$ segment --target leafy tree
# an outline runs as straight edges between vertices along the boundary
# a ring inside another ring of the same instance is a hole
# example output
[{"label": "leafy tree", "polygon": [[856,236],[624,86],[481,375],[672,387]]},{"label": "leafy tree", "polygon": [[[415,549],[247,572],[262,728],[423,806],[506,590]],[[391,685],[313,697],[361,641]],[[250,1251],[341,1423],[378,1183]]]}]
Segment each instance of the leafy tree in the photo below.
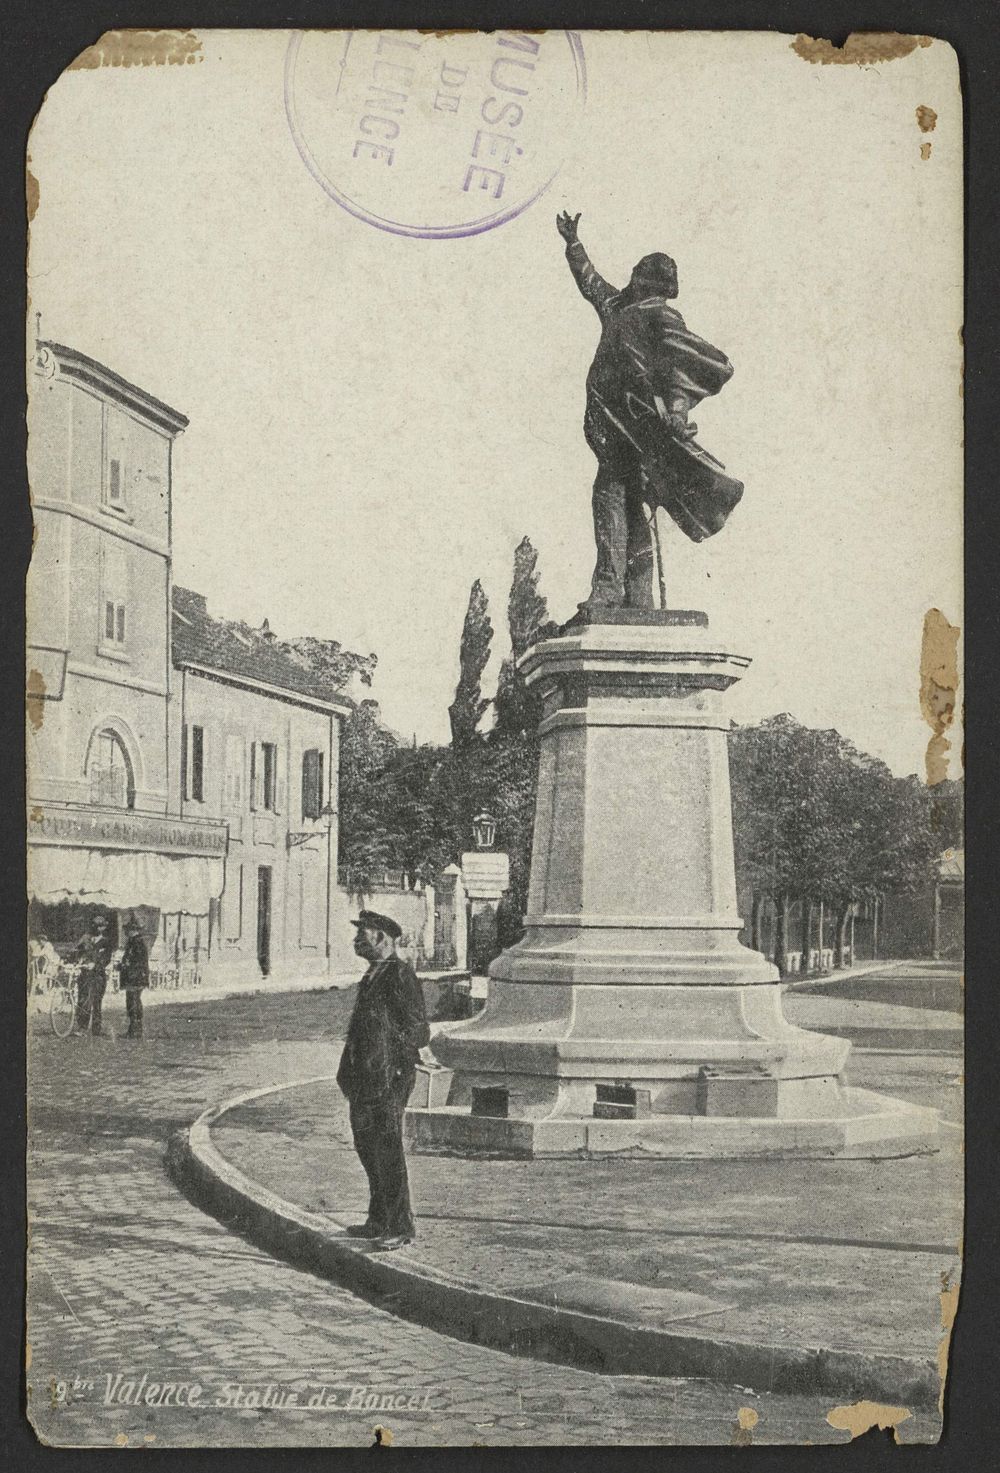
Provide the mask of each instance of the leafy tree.
[{"label": "leafy tree", "polygon": [[508,852],[510,859],[510,889],[518,909],[523,913],[527,907],[532,835],[536,797],[539,742],[536,734],[502,732],[498,729],[491,733],[486,747],[480,791],[483,807],[495,816],[498,825],[497,840],[499,846]]},{"label": "leafy tree", "polygon": [[298,663],[311,670],[334,690],[341,690],[355,673],[364,685],[370,686],[378,658],[374,654],[362,655],[344,649],[339,641],[325,640],[310,636],[282,641],[281,646]]},{"label": "leafy tree", "polygon": [[387,845],[391,868],[402,871],[411,889],[419,879],[429,883],[455,856],[459,831],[455,819],[455,765],[450,748],[426,744],[404,751],[398,750],[390,756],[382,778],[383,800],[386,809]]},{"label": "leafy tree", "polygon": [[339,823],[339,857],[348,890],[356,896],[368,893],[377,879],[391,864],[393,823],[383,779],[392,754],[398,749],[398,742],[380,722],[378,702],[366,699],[358,705],[343,726],[340,754]]},{"label": "leafy tree", "polygon": [[783,715],[730,733],[737,871],[743,884],[752,890],[752,942],[760,948],[762,910],[767,903],[776,906],[775,962],[787,970],[788,918],[792,900],[799,899],[802,911],[801,949],[805,955],[811,945],[814,907],[820,902],[836,906],[838,962],[842,964],[850,916],[856,903],[926,883],[937,848],[929,795],[915,779],[896,779],[884,764],[861,752],[834,730],[814,731]]}]

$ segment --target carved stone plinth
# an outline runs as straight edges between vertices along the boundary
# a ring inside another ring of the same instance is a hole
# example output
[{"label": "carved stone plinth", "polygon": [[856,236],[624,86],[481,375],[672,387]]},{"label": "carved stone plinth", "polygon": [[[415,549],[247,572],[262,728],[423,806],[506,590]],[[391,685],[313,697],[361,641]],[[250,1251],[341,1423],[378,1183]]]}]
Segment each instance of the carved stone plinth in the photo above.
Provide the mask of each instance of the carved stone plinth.
[{"label": "carved stone plinth", "polygon": [[542,699],[540,764],[526,937],[492,963],[488,1007],[472,1021],[432,1041],[437,1058],[454,1071],[446,1108],[409,1111],[408,1130],[416,1148],[537,1155],[632,1151],[671,1155],[879,1154],[926,1148],[937,1128],[934,1113],[844,1086],[841,1076],[850,1044],[790,1025],[783,1015],[778,972],[764,957],[739,943],[724,694],[750,663],[715,642],[701,613],[632,615],[602,624],[591,615],[528,650],[520,666]]}]

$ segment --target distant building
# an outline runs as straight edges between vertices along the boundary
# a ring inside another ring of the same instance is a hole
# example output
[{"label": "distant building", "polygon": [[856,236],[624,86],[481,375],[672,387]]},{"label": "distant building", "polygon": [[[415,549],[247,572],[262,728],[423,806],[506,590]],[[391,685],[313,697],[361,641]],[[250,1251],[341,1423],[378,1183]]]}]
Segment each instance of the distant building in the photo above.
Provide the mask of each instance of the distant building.
[{"label": "distant building", "polygon": [[959,960],[964,954],[965,913],[964,908],[965,876],[965,849],[948,848],[939,858],[934,890],[932,936],[932,954],[935,959]]},{"label": "distant building", "polygon": [[[353,704],[334,688],[331,672],[366,664],[335,645],[300,640],[305,655],[262,632],[209,617],[204,597],[172,586],[171,447],[188,422],[183,415],[76,350],[44,341],[38,345],[29,412],[29,458],[36,541],[28,582],[27,716],[31,929],[59,943],[76,940],[96,908],[112,915],[137,910],[153,945],[153,964],[167,968],[232,967],[244,975],[337,970],[352,963],[346,896],[336,885],[339,725]],[[308,658],[315,647],[339,657],[321,666]]]},{"label": "distant building", "polygon": [[183,588],[173,589],[173,654],[176,693],[172,747],[177,754],[176,786],[182,816],[224,821],[229,834],[224,893],[211,906],[204,945],[218,964],[236,968],[242,976],[255,966],[266,976],[276,969],[306,974],[328,970],[331,953],[344,965],[350,957],[346,894],[337,887],[337,787],[340,721],[351,713],[351,703],[331,691],[264,630],[211,618],[204,597]]}]

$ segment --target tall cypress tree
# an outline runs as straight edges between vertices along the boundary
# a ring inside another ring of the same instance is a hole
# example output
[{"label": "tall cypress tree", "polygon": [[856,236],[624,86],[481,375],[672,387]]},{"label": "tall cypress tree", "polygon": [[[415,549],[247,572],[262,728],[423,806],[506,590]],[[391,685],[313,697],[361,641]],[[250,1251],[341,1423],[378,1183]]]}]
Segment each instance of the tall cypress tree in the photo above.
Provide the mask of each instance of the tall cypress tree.
[{"label": "tall cypress tree", "polygon": [[449,709],[449,714],[453,748],[457,752],[471,745],[476,737],[478,725],[490,702],[482,696],[481,684],[483,672],[490,658],[493,629],[488,610],[488,601],[479,579],[472,584],[462,634],[460,653],[460,673],[454,699]]},{"label": "tall cypress tree", "polygon": [[512,581],[508,602],[508,622],[512,654],[502,662],[497,691],[497,729],[504,733],[525,733],[533,737],[537,723],[535,704],[527,692],[523,678],[516,668],[518,660],[543,631],[551,627],[546,599],[538,590],[539,575],[537,568],[538,553],[526,535],[515,549]]}]

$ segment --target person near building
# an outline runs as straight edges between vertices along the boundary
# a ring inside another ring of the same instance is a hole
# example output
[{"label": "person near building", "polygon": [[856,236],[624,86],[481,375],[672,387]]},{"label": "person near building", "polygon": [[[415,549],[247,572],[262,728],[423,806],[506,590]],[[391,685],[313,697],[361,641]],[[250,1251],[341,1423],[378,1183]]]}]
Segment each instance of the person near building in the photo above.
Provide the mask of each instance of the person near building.
[{"label": "person near building", "polygon": [[142,991],[149,985],[149,964],[148,951],[141,927],[134,914],[129,914],[124,927],[126,939],[119,970],[120,985],[125,994],[126,1008],[128,1020],[127,1038],[135,1039],[143,1037],[143,1020]]},{"label": "person near building", "polygon": [[37,938],[32,938],[29,942],[29,979],[30,987],[33,992],[43,992],[53,985],[56,979],[60,964],[60,958],[54,946],[45,934],[41,933]]},{"label": "person near building", "polygon": [[78,980],[76,1024],[80,1033],[92,1032],[94,1037],[102,1034],[102,1003],[107,984],[107,974],[113,951],[113,944],[107,916],[97,915],[76,949],[74,958],[80,965]]},{"label": "person near building", "polygon": [[415,1234],[402,1136],[403,1114],[414,1083],[420,1050],[428,1045],[430,1036],[421,986],[412,967],[395,951],[402,932],[395,919],[363,909],[356,922],[355,952],[370,963],[361,981],[347,1033],[336,1082],[350,1103],[350,1118],[355,1148],[368,1177],[371,1198],[365,1223],[347,1229],[352,1236],[381,1240],[380,1247],[393,1250],[412,1240]]}]

